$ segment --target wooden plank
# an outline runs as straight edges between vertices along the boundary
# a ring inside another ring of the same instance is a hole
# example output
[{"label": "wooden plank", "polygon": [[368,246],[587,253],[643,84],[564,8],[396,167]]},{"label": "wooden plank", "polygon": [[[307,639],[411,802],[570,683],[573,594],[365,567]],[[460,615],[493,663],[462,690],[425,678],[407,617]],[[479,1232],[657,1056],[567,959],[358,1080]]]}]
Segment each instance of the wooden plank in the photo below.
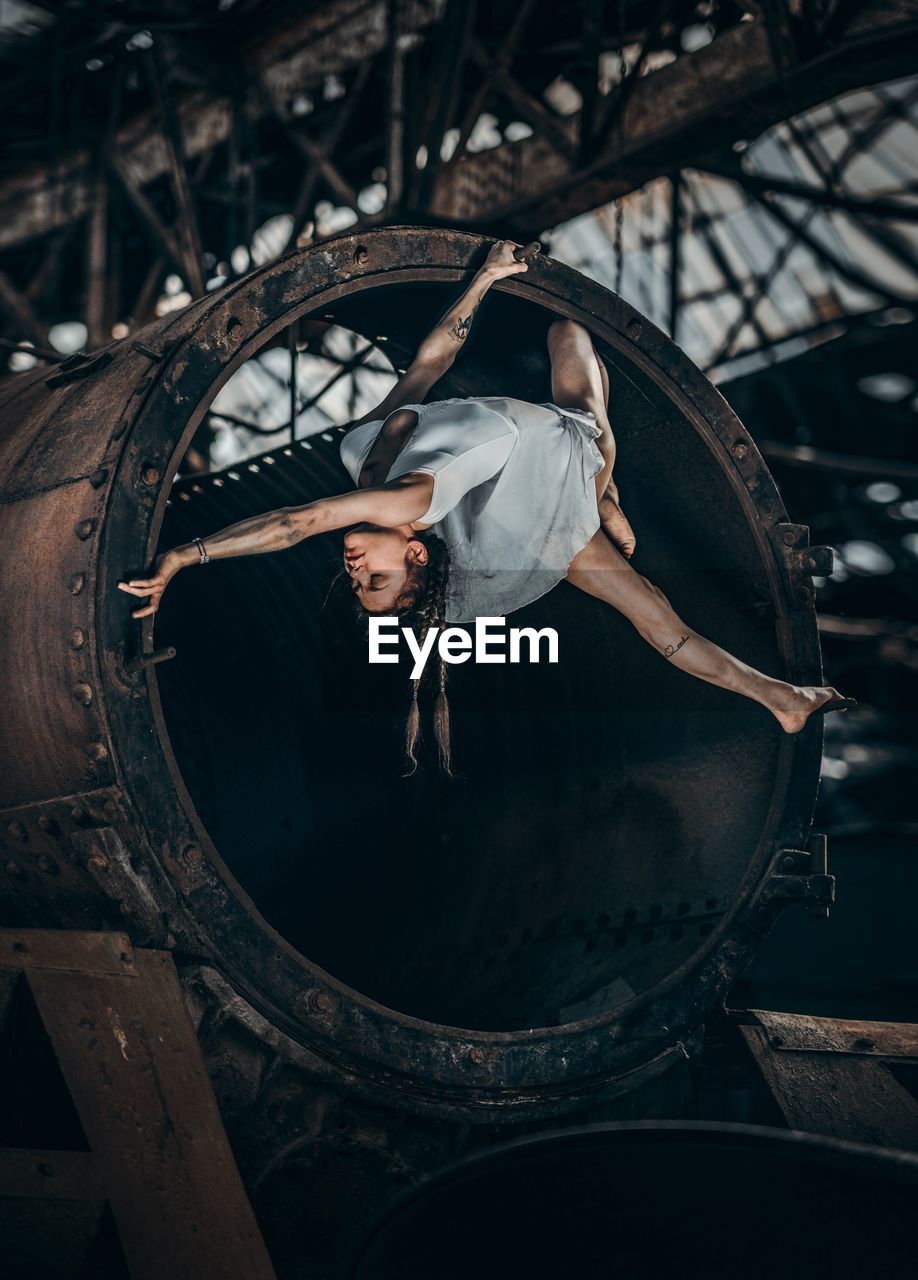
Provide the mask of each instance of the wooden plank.
[{"label": "wooden plank", "polygon": [[38,1198],[107,1201],[108,1193],[104,1171],[98,1159],[92,1153],[52,1150],[43,1150],[0,1147],[0,1196],[33,1197]]},{"label": "wooden plank", "polygon": [[210,1280],[273,1280],[274,1274],[233,1158],[170,954],[144,951],[135,953],[139,982],[108,976],[87,977],[75,973],[31,971],[28,980],[94,1154],[105,1165],[110,1181],[110,1201],[133,1280],[198,1280],[205,1275]]},{"label": "wooden plank", "polygon": [[107,932],[78,932],[66,930],[6,930],[0,930],[0,970],[10,970],[75,972],[99,976],[136,977],[135,955],[130,941],[126,934]]},{"label": "wooden plank", "polygon": [[[882,1146],[918,1150],[918,1102],[889,1069],[889,1064],[861,1049],[831,1051],[823,1047],[809,1051],[798,1048],[785,1051],[782,1036],[774,1037],[762,1026],[739,1026],[741,1032],[790,1128]],[[779,1026],[786,1034],[795,1014],[768,1014],[770,1028]],[[874,1027],[882,1028],[884,1024],[862,1023],[862,1039],[870,1036]],[[851,1031],[852,1024],[843,1024],[839,1032],[842,1042]],[[802,1018],[801,1022],[833,1021]],[[823,1035],[816,1042],[826,1043]],[[800,1033],[806,1043],[806,1033]]]}]

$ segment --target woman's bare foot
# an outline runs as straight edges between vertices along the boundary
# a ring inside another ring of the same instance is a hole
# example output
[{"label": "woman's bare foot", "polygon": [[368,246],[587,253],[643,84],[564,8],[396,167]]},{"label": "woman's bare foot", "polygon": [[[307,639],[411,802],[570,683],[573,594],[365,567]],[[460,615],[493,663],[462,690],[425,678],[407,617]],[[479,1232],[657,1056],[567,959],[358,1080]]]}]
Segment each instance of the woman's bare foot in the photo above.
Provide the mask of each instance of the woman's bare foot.
[{"label": "woman's bare foot", "polygon": [[849,705],[855,705],[854,699],[847,699],[833,687],[795,686],[788,685],[770,708],[787,734],[796,734],[802,730],[810,716],[834,700],[846,704],[830,710],[847,710]]},{"label": "woman's bare foot", "polygon": [[636,541],[634,533],[620,506],[618,488],[611,479],[598,505],[601,528],[624,557],[629,558],[634,554]]}]

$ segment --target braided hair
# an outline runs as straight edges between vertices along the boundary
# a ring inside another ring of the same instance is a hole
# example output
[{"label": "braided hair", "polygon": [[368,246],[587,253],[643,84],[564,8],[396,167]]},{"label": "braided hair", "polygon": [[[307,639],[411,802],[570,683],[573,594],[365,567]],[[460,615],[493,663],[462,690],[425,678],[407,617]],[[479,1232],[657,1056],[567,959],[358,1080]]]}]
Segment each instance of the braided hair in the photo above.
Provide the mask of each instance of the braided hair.
[{"label": "braided hair", "polygon": [[[445,626],[450,573],[450,554],[446,542],[428,530],[414,532],[413,538],[424,545],[428,553],[427,563],[409,565],[407,584],[390,612],[403,619],[419,634],[422,644],[430,628]],[[449,707],[447,693],[448,667],[438,649],[434,676],[437,691],[434,707],[433,722],[440,767],[446,776],[453,777],[452,768]],[[406,776],[414,774],[418,764],[416,749],[420,734],[419,688],[433,665],[428,663],[422,676],[412,680],[412,695],[406,722],[405,747]],[[360,617],[366,617],[365,612],[352,592],[347,592]]]}]

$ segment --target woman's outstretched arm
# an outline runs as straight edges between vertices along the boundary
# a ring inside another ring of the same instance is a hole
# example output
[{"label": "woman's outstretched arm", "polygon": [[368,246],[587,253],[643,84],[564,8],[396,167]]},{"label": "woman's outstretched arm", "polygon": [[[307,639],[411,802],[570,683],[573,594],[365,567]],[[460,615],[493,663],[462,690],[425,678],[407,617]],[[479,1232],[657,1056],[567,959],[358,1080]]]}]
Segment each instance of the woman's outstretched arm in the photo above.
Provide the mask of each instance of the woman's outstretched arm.
[{"label": "woman's outstretched arm", "polygon": [[[235,523],[205,537],[204,546],[210,560],[279,551],[290,547],[309,537],[366,522],[392,528],[411,524],[425,513],[431,502],[433,477],[425,473],[411,473],[376,487],[356,490],[302,505],[275,509]],[[172,549],[156,558],[152,575],[146,578],[118,581],[117,586],[126,593],[149,598],[149,604],[132,612],[132,617],[141,618],[156,612],[165,589],[178,571],[201,562],[197,544],[191,542]]]},{"label": "woman's outstretched arm", "polygon": [[492,247],[484,264],[458,299],[437,322],[422,342],[410,366],[383,400],[371,411],[350,425],[354,426],[384,418],[404,405],[421,403],[430,389],[450,368],[467,337],[473,320],[486,293],[497,280],[524,272],[528,269],[527,264],[516,260],[514,253],[520,246],[511,241],[497,241]]}]

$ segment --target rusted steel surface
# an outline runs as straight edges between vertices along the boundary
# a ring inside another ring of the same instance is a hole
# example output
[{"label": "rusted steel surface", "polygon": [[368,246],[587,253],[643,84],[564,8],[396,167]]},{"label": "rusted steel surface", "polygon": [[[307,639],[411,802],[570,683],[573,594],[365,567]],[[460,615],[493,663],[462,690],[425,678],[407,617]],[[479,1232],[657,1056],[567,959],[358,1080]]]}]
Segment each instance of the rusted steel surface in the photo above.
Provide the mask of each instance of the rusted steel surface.
[{"label": "rusted steel surface", "polygon": [[770,1011],[750,1010],[759,1025],[740,1025],[740,1030],[789,1125],[795,1129],[918,1152],[918,1103],[914,1091],[918,1080],[918,1025],[844,1020]]},{"label": "rusted steel surface", "polygon": [[[231,870],[198,814],[174,757],[160,703],[157,664],[141,660],[159,645],[148,618],[139,634],[115,580],[150,564],[177,464],[214,394],[239,364],[296,317],[316,311],[409,348],[429,316],[412,298],[431,298],[466,278],[486,247],[481,237],[397,227],[344,238],[287,257],[104,350],[102,364],[26,374],[6,386],[0,452],[0,535],[9,549],[0,568],[3,648],[17,679],[9,686],[0,742],[7,761],[2,782],[3,911],[10,924],[126,928],[134,940],[208,958],[273,1024],[367,1094],[486,1121],[505,1105],[520,1115],[558,1114],[615,1092],[679,1047],[753,952],[785,899],[808,897],[809,859],[804,847],[818,775],[821,731],[815,724],[796,740],[782,738],[759,708],[735,707],[706,719],[684,680],[671,717],[646,730],[638,774],[622,774],[637,798],[618,841],[631,832],[656,859],[645,864],[621,843],[620,874],[644,877],[634,905],[603,907],[584,939],[577,893],[589,905],[604,874],[600,803],[589,879],[564,887],[570,932],[547,958],[559,975],[579,966],[582,980],[554,979],[552,1019],[527,1021],[519,990],[512,1029],[501,1029],[501,1000],[485,976],[476,979],[489,1030],[465,1030],[387,1008],[282,940],[259,913]],[[723,557],[707,578],[712,610],[729,598],[729,583],[741,583],[750,608],[729,612],[730,641],[774,673],[816,682],[820,672],[806,531],[788,520],[755,446],[721,397],[665,337],[619,298],[557,262],[537,261],[526,275],[497,289],[494,314],[568,315],[589,325],[629,411],[617,424],[635,512],[685,512],[701,550],[720,546]],[[505,344],[499,353],[481,344],[445,390],[525,392],[544,371],[544,354]],[[648,961],[633,963],[643,989],[627,1006],[594,1013],[582,1002],[613,974],[615,940],[640,924]],[[685,878],[704,886],[702,930],[677,934]],[[335,472],[329,444],[327,471],[301,470],[302,501]],[[648,563],[675,573],[666,539],[655,547],[648,532]],[[285,483],[252,491],[263,508],[293,490]],[[585,944],[596,930],[607,932],[596,969]],[[615,794],[613,774],[598,782],[603,805]],[[520,974],[530,941],[519,937]],[[683,490],[688,476],[701,478],[700,490]],[[676,519],[668,537],[687,536]],[[649,814],[671,814],[662,827]]]},{"label": "rusted steel surface", "polygon": [[[4,1142],[15,1140],[15,1151],[0,1146],[0,1227],[6,1264],[16,1276],[48,1274],[40,1265],[44,1244],[10,1228],[23,1206],[34,1199],[60,1202],[46,1210],[48,1229],[58,1246],[67,1239],[73,1200],[111,1209],[131,1280],[247,1276],[272,1280],[274,1273],[235,1166],[171,956],[162,952],[134,951],[127,936],[23,931],[0,931],[0,956],[7,972],[15,962],[20,984],[5,987],[0,1023],[7,1032],[2,1078]],[[52,1274],[82,1276],[80,1251],[74,1248]],[[29,1149],[35,1130],[37,1125],[58,1148]],[[44,1091],[37,1098],[26,1082],[34,1072],[43,1079]],[[76,1121],[54,1127],[72,1104]],[[101,1223],[91,1212],[84,1227],[99,1230]],[[122,1275],[121,1269],[92,1274]]]},{"label": "rusted steel surface", "polygon": [[470,1275],[515,1274],[545,1280],[559,1276],[654,1277],[752,1278],[831,1276],[846,1280],[866,1275],[910,1274],[918,1241],[918,1160],[904,1154],[875,1151],[860,1145],[744,1125],[663,1123],[637,1125],[594,1125],[504,1144],[477,1158],[456,1163],[397,1200],[356,1253],[350,1280],[463,1280]]}]

